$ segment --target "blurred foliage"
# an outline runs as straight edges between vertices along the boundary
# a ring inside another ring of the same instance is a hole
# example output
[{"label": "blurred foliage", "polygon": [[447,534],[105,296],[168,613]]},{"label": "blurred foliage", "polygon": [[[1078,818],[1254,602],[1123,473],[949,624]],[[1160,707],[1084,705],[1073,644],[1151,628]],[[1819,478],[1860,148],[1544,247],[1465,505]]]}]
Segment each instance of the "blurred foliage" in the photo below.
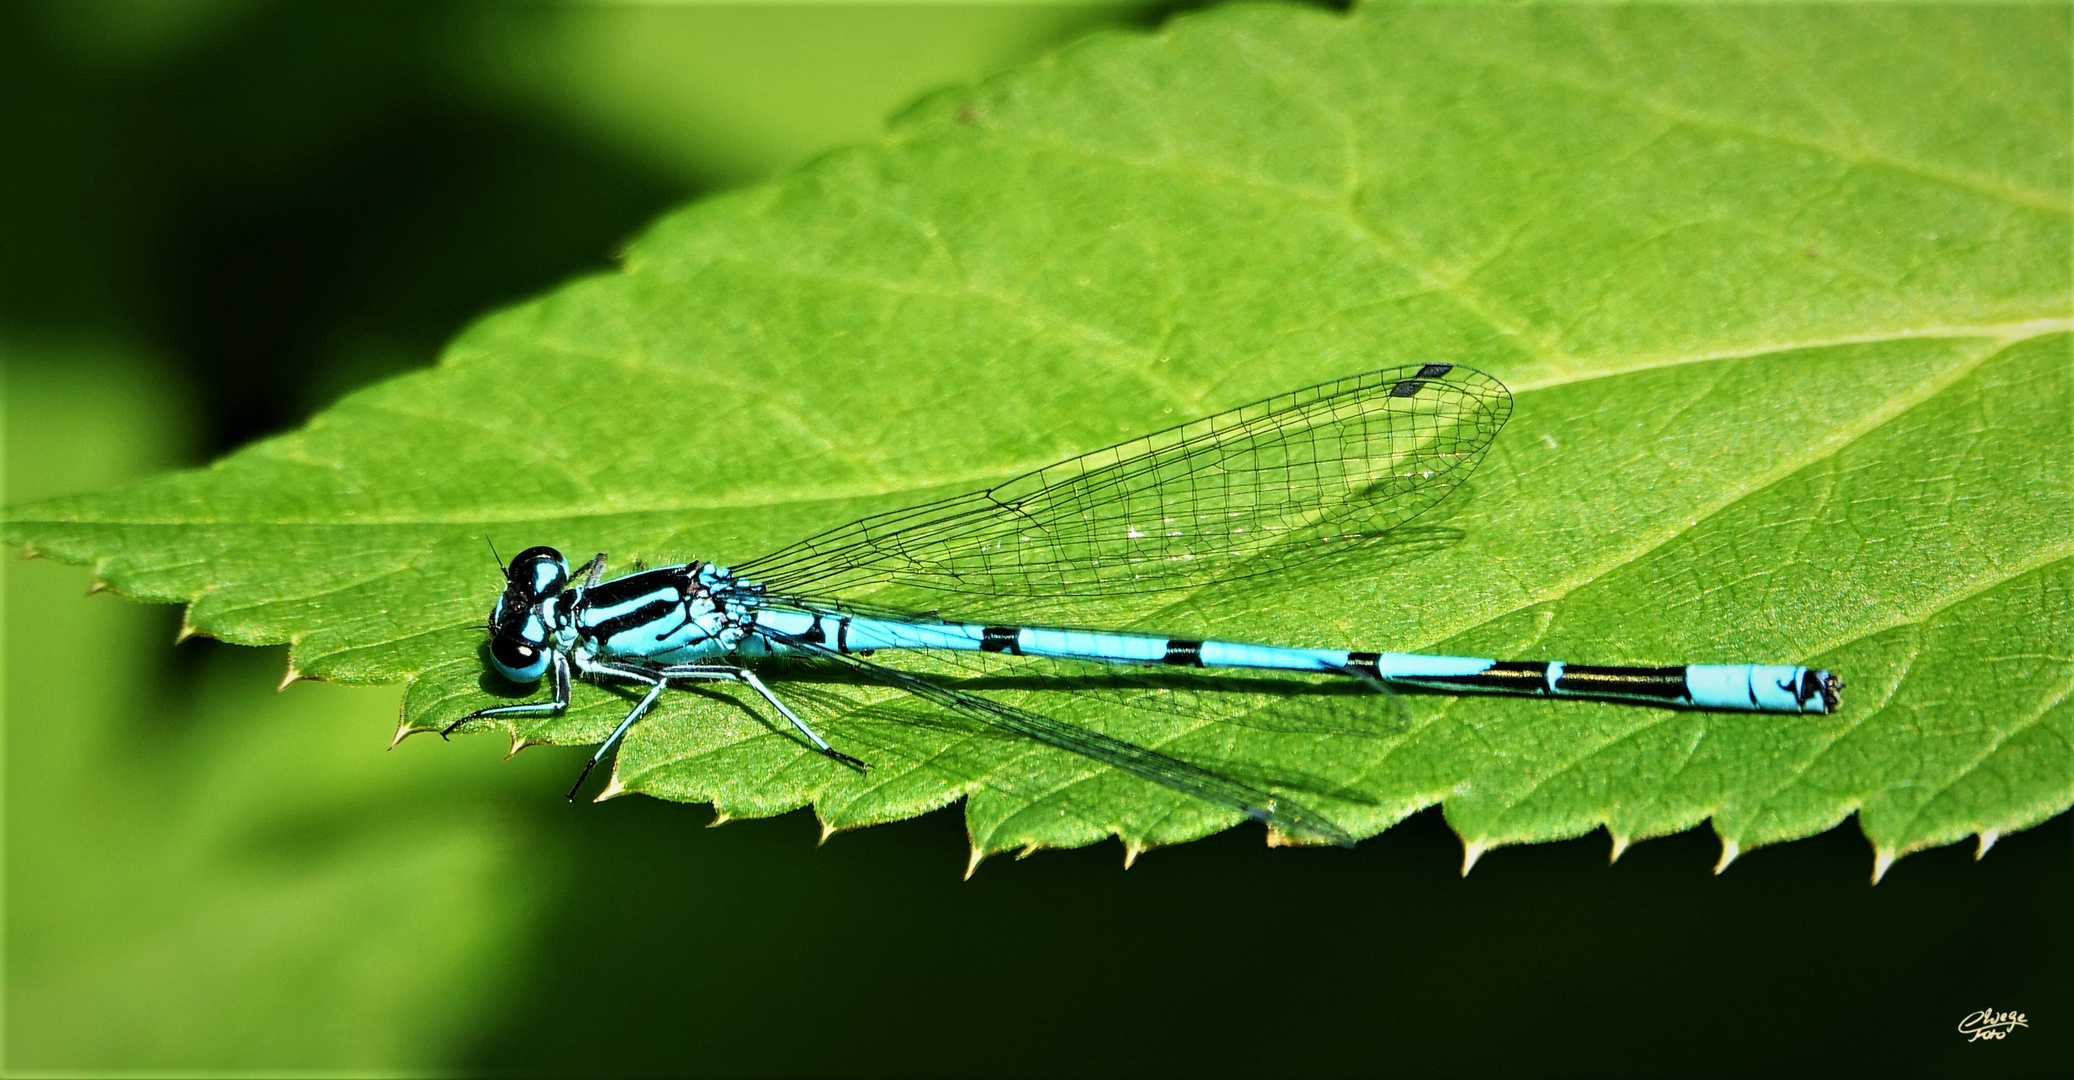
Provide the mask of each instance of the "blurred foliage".
[{"label": "blurred foliage", "polygon": [[135,5],[54,1],[0,6],[0,80],[10,133],[34,147],[35,168],[8,170],[0,190],[10,241],[1,271],[0,316],[12,339],[80,333],[150,340],[204,387],[203,457],[291,425],[348,388],[427,362],[468,318],[608,262],[617,244],[669,204],[877,134],[885,117],[930,90],[1034,53],[1078,28],[1139,13],[1125,5],[523,5],[395,0],[348,4],[261,3],[250,0]]},{"label": "blurred foliage", "polygon": [[[38,564],[8,567],[8,718],[7,740],[7,1043],[9,1068],[383,1067],[440,1060],[441,1049],[492,1019],[520,960],[510,948],[552,898],[546,882],[518,874],[525,829],[511,783],[556,784],[545,760],[493,774],[493,747],[443,754],[407,748],[387,757],[377,752],[395,705],[393,692],[312,685],[273,695],[268,656],[220,652],[187,682],[163,679],[166,624],[160,613],[80,598],[76,575]],[[155,372],[100,363],[62,369],[15,357],[9,369],[10,492],[110,480],[158,463]]]},{"label": "blurred foliage", "polygon": [[485,12],[468,59],[486,84],[669,175],[699,187],[727,186],[763,179],[830,149],[874,137],[888,118],[926,89],[968,82],[1087,29],[1138,18],[1148,5],[1117,0],[1034,4],[1010,2],[893,7],[880,3],[629,5],[602,19],[593,7],[542,6]]},{"label": "blurred foliage", "polygon": [[[1868,891],[1862,842],[1849,830],[1750,858],[1713,879],[1714,841],[1693,833],[1640,846],[1607,870],[1603,839],[1498,853],[1461,881],[1458,842],[1431,812],[1352,852],[1273,853],[1236,834],[1149,857],[1126,875],[1105,847],[990,867],[963,885],[964,830],[952,813],[814,845],[803,815],[706,831],[702,812],[635,799],[571,809],[559,797],[581,754],[538,748],[505,765],[486,741],[380,749],[395,720],[395,693],[303,685],[272,695],[281,655],[192,642],[172,650],[175,612],[88,598],[80,569],[9,562],[6,584],[6,1069],[24,1071],[292,1069],[769,1074],[1632,1071],[1739,1072],[1769,1068],[2046,1073],[2068,1058],[2068,1036],[2044,1022],[1999,1044],[1964,1045],[1951,1026],[1982,1006],[2069,1015],[2069,819],[2005,840],[1983,864],[1954,848],[1913,857]],[[994,30],[917,31],[976,51],[927,61],[838,49],[810,10],[680,14],[686,24],[736,19],[744,38],[708,40],[736,71],[755,73],[744,37],[771,56],[846,55],[858,66],[791,115],[803,136],[696,153],[689,139],[642,147],[641,134],[668,131],[625,60],[669,32],[652,8],[498,15],[495,6],[73,3],[0,5],[0,124],[31,166],[0,175],[0,338],[6,377],[6,502],[104,487],[286,428],[343,389],[428,359],[479,312],[608,262],[613,246],[667,204],[871,131],[830,126],[865,86],[889,86],[882,113],[938,81],[1015,58]],[[716,135],[783,120],[698,119],[708,100],[690,78],[664,91]],[[1063,32],[1089,16],[1077,10],[1001,18]],[[879,8],[883,19],[933,27],[942,8]],[[537,74],[516,76],[497,59],[559,57]],[[908,86],[874,73],[905,65],[925,79]]]}]

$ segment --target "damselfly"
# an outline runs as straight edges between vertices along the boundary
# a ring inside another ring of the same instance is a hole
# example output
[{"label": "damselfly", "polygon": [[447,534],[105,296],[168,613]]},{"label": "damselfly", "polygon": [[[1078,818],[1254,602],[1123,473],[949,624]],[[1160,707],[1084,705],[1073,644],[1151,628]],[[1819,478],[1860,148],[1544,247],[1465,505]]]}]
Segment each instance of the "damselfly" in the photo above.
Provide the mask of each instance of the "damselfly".
[{"label": "damselfly", "polygon": [[[504,678],[526,685],[549,680],[551,700],[478,709],[445,729],[482,719],[560,713],[569,706],[571,679],[621,680],[647,689],[592,757],[570,795],[673,682],[728,681],[752,690],[826,758],[862,770],[866,763],[835,748],[755,672],[760,660],[805,659],[908,694],[984,726],[1049,745],[1265,822],[1289,837],[1351,843],[1345,831],[1288,796],[889,661],[878,653],[997,654],[1069,663],[1292,672],[1383,687],[1610,699],[1711,709],[1823,714],[1837,706],[1840,681],[1824,670],[1760,664],[1615,667],[1267,645],[1044,625],[1017,617],[1075,601],[1170,590],[1287,571],[1403,525],[1440,501],[1475,468],[1510,415],[1511,398],[1499,381],[1467,367],[1438,363],[1378,371],[1296,391],[1069,460],[975,493],[861,519],[730,569],[694,560],[606,580],[603,553],[573,571],[553,548],[533,547],[514,557],[488,623],[492,664]],[[928,614],[858,599],[887,587],[934,603]]]}]

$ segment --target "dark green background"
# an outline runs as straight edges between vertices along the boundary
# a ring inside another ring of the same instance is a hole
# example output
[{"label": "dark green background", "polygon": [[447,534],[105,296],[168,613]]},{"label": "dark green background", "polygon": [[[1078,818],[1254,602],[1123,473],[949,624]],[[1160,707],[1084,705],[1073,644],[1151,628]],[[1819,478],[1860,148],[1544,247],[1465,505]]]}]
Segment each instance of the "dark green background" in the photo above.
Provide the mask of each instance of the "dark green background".
[{"label": "dark green background", "polygon": [[[1606,837],[1489,853],[1465,881],[1459,843],[1433,810],[1352,851],[1267,851],[1255,829],[1148,855],[1126,873],[1116,846],[987,863],[969,883],[956,812],[837,837],[822,848],[806,814],[707,830],[708,810],[631,798],[570,808],[558,796],[581,751],[539,748],[506,765],[490,740],[416,741],[384,754],[396,692],[308,686],[272,695],[283,656],[195,641],[171,649],[178,612],[80,596],[87,572],[33,562],[6,567],[7,1070],[199,1069],[770,1074],[1718,1073],[1777,1070],[2042,1073],[2070,1050],[2070,818],[2003,840],[1983,863],[1962,846],[1911,856],[1870,887],[1871,852],[1853,827],[1743,857],[1720,878],[1706,831],[1640,844],[1609,869]],[[422,363],[471,316],[608,263],[615,246],[672,203],[759,177],[876,130],[876,120],[929,88],[1018,61],[1102,22],[1150,26],[1166,11],[1091,6],[545,7],[218,2],[140,10],[115,2],[0,5],[0,102],[10,152],[0,219],[0,334],[7,376],[7,502],[113,484],[293,426],[344,389]],[[2026,1012],[2032,1025],[2000,1043],[1966,1044],[1953,1027],[1982,1007]]]}]

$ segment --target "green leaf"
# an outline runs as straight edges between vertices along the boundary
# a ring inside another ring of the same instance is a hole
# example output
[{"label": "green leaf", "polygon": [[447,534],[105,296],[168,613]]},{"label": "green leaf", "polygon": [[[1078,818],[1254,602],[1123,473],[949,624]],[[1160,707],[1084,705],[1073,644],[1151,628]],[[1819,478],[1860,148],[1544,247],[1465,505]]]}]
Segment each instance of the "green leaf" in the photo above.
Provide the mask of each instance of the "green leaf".
[{"label": "green leaf", "polygon": [[[1221,9],[1147,36],[1101,36],[1038,65],[924,102],[883,143],[829,156],[786,180],[685,208],[632,245],[623,268],[484,319],[436,367],[350,396],[302,431],[250,447],[211,468],[13,512],[8,538],[96,571],[128,596],[189,604],[190,626],[236,643],[293,642],[293,672],[354,683],[409,679],[403,727],[422,731],[491,701],[478,628],[500,582],[483,540],[658,562],[743,559],[864,513],[962,489],[1272,393],[1379,366],[1438,359],[1475,364],[1513,385],[1517,412],[1482,471],[1415,543],[1364,551],[1290,582],[1176,596],[1140,624],[1241,639],[1605,663],[1819,663],[1848,680],[1843,709],[1828,717],[1771,717],[1474,697],[1384,696],[1354,725],[1178,721],[1087,699],[1047,705],[1063,716],[1292,793],[1361,836],[1439,801],[1470,851],[1608,829],[1616,847],[1712,820],[1730,857],[1858,817],[1878,857],[2031,826],[2074,802],[2074,560],[2070,422],[2070,33],[2065,7],[1829,8]],[[963,798],[975,854],[1121,838],[1133,850],[1227,828],[1236,816],[1075,757],[982,732],[856,686],[791,685],[831,713],[825,735],[878,766],[864,778],[826,761],[728,692],[677,692],[627,739],[611,788],[712,803],[724,815],[770,814],[811,804],[832,829],[907,817]],[[569,717],[514,728],[519,741],[595,742],[628,706],[623,694],[584,686]]]}]

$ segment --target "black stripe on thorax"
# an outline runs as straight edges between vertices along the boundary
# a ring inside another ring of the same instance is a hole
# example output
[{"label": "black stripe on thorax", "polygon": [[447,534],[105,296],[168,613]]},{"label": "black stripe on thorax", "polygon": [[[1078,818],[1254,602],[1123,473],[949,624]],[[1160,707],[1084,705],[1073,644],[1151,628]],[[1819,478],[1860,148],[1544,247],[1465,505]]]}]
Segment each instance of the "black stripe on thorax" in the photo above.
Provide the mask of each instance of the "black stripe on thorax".
[{"label": "black stripe on thorax", "polygon": [[1014,655],[1022,655],[1019,643],[1020,628],[1012,627],[984,626],[980,645],[981,651],[992,652],[1004,652]]},{"label": "black stripe on thorax", "polygon": [[682,566],[638,572],[582,590],[587,604],[594,607],[609,607],[628,602],[648,594],[667,589],[682,595],[687,592],[687,579]]},{"label": "black stripe on thorax", "polygon": [[590,633],[601,641],[609,641],[621,633],[664,619],[673,612],[682,610],[682,601],[658,600],[597,624],[589,629]]},{"label": "black stripe on thorax", "polygon": [[1200,640],[1170,639],[1166,645],[1166,651],[1162,662],[1171,665],[1202,667],[1201,649],[1204,643]]}]

